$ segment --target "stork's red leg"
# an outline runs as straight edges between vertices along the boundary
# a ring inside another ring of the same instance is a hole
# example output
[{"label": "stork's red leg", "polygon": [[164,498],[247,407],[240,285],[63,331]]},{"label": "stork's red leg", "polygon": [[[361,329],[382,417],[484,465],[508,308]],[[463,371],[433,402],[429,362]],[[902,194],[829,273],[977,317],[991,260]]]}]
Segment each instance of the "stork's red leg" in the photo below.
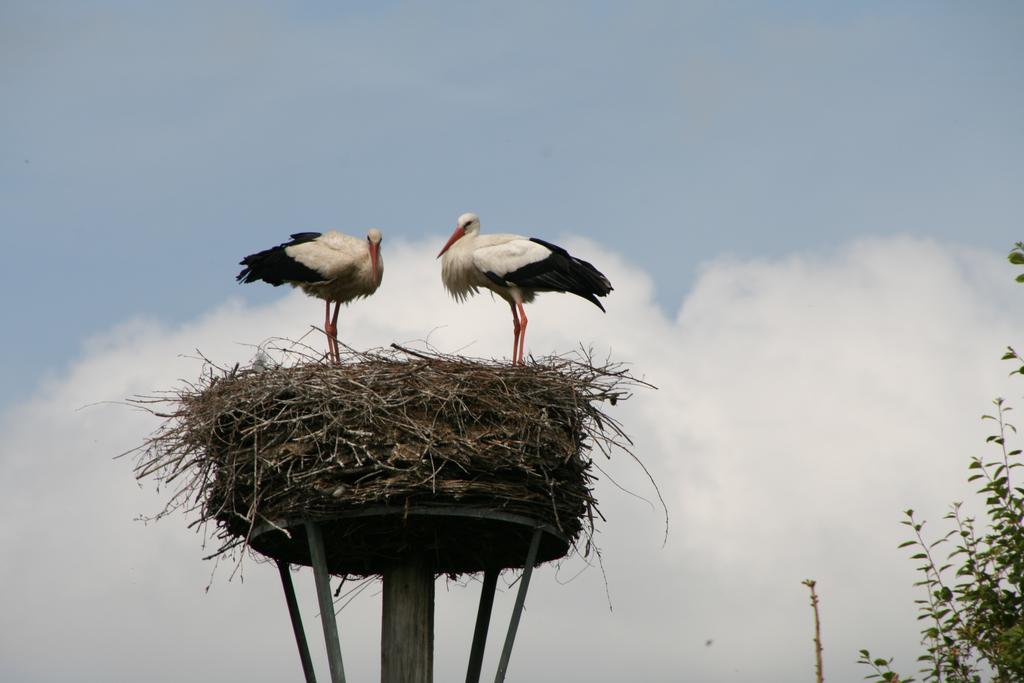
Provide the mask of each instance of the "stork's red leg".
[{"label": "stork's red leg", "polygon": [[336,323],[332,322],[330,306],[330,300],[325,301],[325,319],[324,330],[327,337],[328,349],[328,358],[333,361],[337,361],[338,352],[336,338]]},{"label": "stork's red leg", "polygon": [[334,350],[334,358],[335,362],[340,363],[340,353],[337,336],[337,322],[339,314],[341,302],[339,301],[335,303],[334,315],[333,313],[331,324]]},{"label": "stork's red leg", "polygon": [[333,351],[332,334],[330,328],[330,301],[325,300],[325,316],[324,331],[327,339],[328,351],[328,358],[333,358]]},{"label": "stork's red leg", "polygon": [[521,301],[517,301],[521,329],[519,333],[519,348],[518,350],[519,364],[524,365],[524,353],[526,330],[528,320],[523,305]]},{"label": "stork's red leg", "polygon": [[517,356],[521,327],[515,304],[514,302],[509,302],[513,320],[514,334],[512,364],[515,365],[517,361]]}]

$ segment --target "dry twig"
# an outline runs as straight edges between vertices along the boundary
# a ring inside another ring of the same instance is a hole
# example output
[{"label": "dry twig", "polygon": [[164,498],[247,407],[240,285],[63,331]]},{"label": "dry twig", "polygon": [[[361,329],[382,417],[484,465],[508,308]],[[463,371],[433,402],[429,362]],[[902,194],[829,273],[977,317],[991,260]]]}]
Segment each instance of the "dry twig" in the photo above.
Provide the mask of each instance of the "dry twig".
[{"label": "dry twig", "polygon": [[816,662],[816,683],[823,683],[824,679],[823,674],[822,648],[821,639],[819,607],[819,599],[815,589],[816,585],[816,581],[809,579],[800,582],[809,588],[811,599],[811,604],[814,615],[814,639]]}]

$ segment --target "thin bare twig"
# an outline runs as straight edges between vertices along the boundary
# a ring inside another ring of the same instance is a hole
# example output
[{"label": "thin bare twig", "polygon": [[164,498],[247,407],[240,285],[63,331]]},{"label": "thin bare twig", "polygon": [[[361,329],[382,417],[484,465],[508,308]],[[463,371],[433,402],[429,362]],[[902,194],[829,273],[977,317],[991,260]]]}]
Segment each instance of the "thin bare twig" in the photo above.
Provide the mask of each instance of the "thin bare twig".
[{"label": "thin bare twig", "polygon": [[814,639],[816,662],[816,679],[817,683],[823,683],[824,679],[823,674],[823,666],[820,624],[819,605],[819,600],[815,590],[816,584],[815,580],[807,579],[801,582],[810,589],[811,603],[814,615]]}]

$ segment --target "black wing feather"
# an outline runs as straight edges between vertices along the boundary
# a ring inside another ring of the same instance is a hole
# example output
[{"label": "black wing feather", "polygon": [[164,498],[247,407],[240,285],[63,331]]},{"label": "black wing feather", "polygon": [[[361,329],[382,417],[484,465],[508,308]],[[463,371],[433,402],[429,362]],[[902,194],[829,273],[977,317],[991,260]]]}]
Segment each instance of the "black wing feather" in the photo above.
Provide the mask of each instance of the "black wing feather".
[{"label": "black wing feather", "polygon": [[324,281],[324,276],[317,271],[304,265],[288,255],[285,250],[288,247],[312,241],[320,237],[322,233],[312,232],[291,234],[291,241],[245,257],[239,264],[246,267],[235,277],[239,283],[250,283],[260,280],[276,286],[289,282],[302,282],[311,283]]},{"label": "black wing feather", "polygon": [[504,280],[505,284],[542,291],[560,291],[575,294],[595,304],[603,311],[605,307],[596,299],[610,293],[613,289],[607,278],[590,263],[572,256],[563,248],[538,238],[531,238],[532,241],[545,247],[551,251],[551,255],[540,261],[526,265],[499,278],[496,274],[487,273],[488,277],[496,281]]}]

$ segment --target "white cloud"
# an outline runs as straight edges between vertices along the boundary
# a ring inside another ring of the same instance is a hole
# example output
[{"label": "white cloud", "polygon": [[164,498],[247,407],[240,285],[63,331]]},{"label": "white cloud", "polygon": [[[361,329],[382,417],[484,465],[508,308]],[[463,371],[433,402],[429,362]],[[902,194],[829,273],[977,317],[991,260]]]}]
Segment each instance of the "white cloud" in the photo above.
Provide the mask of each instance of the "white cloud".
[{"label": "white cloud", "polygon": [[[949,501],[971,496],[963,480],[968,456],[984,452],[979,416],[994,395],[1017,392],[997,359],[1003,346],[1021,337],[1019,295],[998,256],[908,239],[879,239],[775,261],[710,263],[674,320],[657,309],[650,279],[634,266],[584,240],[567,244],[602,267],[615,284],[606,315],[575,297],[544,296],[530,308],[528,350],[538,355],[593,344],[656,384],[615,410],[637,441],[637,451],[657,479],[670,510],[672,531],[663,548],[660,511],[602,481],[598,496],[608,521],[599,536],[613,611],[609,612],[602,572],[594,568],[561,586],[581,568],[578,559],[538,570],[512,662],[511,679],[790,681],[812,676],[811,616],[801,579],[816,578],[821,592],[827,678],[848,680],[864,675],[853,663],[858,647],[897,656],[910,671],[916,649],[911,563],[894,547],[903,537],[899,511],[911,506],[937,522]],[[157,321],[133,321],[87,343],[77,364],[3,417],[0,439],[0,535],[5,606],[0,613],[0,678],[7,680],[215,679],[256,681],[298,677],[299,668],[274,567],[247,561],[244,582],[229,582],[223,565],[206,593],[212,565],[201,561],[202,544],[178,515],[148,527],[131,519],[158,510],[164,495],[133,483],[130,461],[110,457],[139,443],[156,424],[150,416],[119,405],[86,405],[170,387],[199,373],[195,350],[225,365],[252,358],[252,345],[271,337],[298,338],[321,319],[321,305],[296,293],[261,309],[230,300],[188,325],[168,330]],[[385,285],[377,295],[343,310],[339,335],[356,348],[427,339],[438,349],[507,357],[512,328],[506,304],[481,295],[460,306],[444,296],[431,244],[388,244]],[[463,676],[477,594],[475,585],[438,590],[437,681]],[[350,679],[376,676],[379,598],[371,588],[342,614],[343,650]],[[635,463],[619,457],[601,464],[616,481],[649,499],[654,495]],[[308,571],[296,576],[311,641],[322,654]],[[492,671],[513,596],[499,595],[487,665]]]}]

